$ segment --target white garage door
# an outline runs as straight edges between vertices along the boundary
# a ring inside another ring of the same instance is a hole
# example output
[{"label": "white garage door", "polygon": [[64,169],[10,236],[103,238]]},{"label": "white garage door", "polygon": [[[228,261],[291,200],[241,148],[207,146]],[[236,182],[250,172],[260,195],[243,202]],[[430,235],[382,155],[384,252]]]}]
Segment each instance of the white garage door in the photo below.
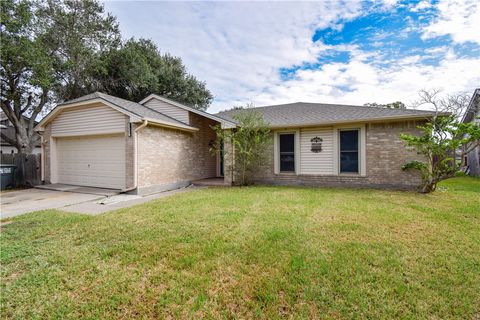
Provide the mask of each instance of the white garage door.
[{"label": "white garage door", "polygon": [[109,188],[118,189],[123,189],[125,184],[125,139],[123,135],[115,136],[99,136],[89,137],[57,138],[57,154],[58,182],[60,183],[76,185]]}]

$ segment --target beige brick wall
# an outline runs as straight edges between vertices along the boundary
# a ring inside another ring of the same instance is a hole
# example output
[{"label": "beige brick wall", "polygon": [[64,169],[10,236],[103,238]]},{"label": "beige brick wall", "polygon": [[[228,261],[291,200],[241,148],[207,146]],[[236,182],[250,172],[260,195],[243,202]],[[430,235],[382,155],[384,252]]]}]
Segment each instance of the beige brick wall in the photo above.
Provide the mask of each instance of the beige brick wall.
[{"label": "beige brick wall", "polygon": [[373,123],[366,124],[366,176],[344,175],[314,175],[278,174],[274,174],[274,159],[273,142],[267,151],[268,155],[268,160],[266,164],[259,169],[255,176],[258,183],[319,186],[370,187],[408,189],[413,189],[417,187],[421,181],[419,173],[414,171],[404,171],[400,168],[405,162],[415,159],[421,160],[421,156],[417,155],[415,151],[408,151],[399,137],[400,133],[407,133],[418,134],[420,122],[410,121],[401,121],[403,122]]},{"label": "beige brick wall", "polygon": [[399,138],[401,133],[419,134],[420,132],[417,127],[422,123],[413,121],[407,122],[398,122],[369,124],[367,127],[366,151],[367,163],[367,175],[369,183],[379,185],[418,186],[421,181],[419,173],[413,170],[405,171],[401,169],[402,165],[411,160],[422,160],[422,157],[412,150],[405,148],[404,143]]},{"label": "beige brick wall", "polygon": [[[134,132],[136,125],[132,123],[130,129],[130,122],[128,117],[126,117],[125,122],[125,172],[126,174],[125,179],[125,183],[126,189],[134,188],[135,183],[134,178],[134,174],[135,166],[134,168],[135,160],[135,155],[134,151],[135,145],[135,136]],[[131,134],[129,135],[129,130]]]},{"label": "beige brick wall", "polygon": [[197,132],[188,132],[153,126],[150,125],[140,130],[138,134],[138,185],[139,189],[155,186],[171,186],[185,184],[191,181],[216,176],[216,157],[209,152],[209,142],[215,140],[215,132],[209,127],[216,124],[216,122],[197,115],[190,113],[190,122],[191,126],[198,128]]}]

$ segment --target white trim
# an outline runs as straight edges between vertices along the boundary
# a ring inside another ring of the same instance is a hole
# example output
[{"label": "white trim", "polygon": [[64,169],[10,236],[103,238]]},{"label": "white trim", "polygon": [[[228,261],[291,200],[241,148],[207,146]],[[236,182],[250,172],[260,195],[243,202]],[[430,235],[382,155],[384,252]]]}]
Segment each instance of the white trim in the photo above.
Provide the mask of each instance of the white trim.
[{"label": "white trim", "polygon": [[334,175],[338,175],[339,171],[339,145],[338,132],[336,128],[334,128],[332,129],[333,139],[333,173]]},{"label": "white trim", "polygon": [[[274,174],[292,174],[299,175],[301,170],[300,165],[300,132],[299,128],[294,130],[282,130],[274,131]],[[279,137],[283,134],[294,134],[294,150],[295,172],[280,172],[280,159],[279,154],[280,150]]]},{"label": "white trim", "polygon": [[279,167],[279,139],[278,132],[275,131],[274,134],[274,174],[279,174],[280,172]]},{"label": "white trim", "polygon": [[301,161],[300,137],[300,130],[296,130],[294,134],[295,134],[294,139],[294,143],[295,143],[294,148],[294,152],[295,170],[295,174],[299,175],[301,171],[300,164],[301,166]]},{"label": "white trim", "polygon": [[199,129],[191,126],[174,124],[167,122],[163,122],[155,119],[149,118],[142,118],[143,121],[147,120],[150,125],[155,125],[163,127],[169,128],[186,131],[193,132],[199,131]]},{"label": "white trim", "polygon": [[45,145],[46,143],[43,134],[39,136],[41,136],[41,162],[40,166],[41,172],[41,182],[43,183],[45,180]]},{"label": "white trim", "polygon": [[58,176],[57,169],[57,157],[56,138],[50,136],[50,183],[56,183],[58,182],[57,177]]},{"label": "white trim", "polygon": [[223,129],[233,128],[237,127],[235,123],[222,118],[218,117],[206,112],[195,109],[174,101],[158,95],[154,94],[151,94],[145,98],[138,103],[143,105],[147,102],[152,99],[156,99],[172,105],[183,109],[188,111],[205,117],[216,121],[221,123],[221,125]]},{"label": "white trim", "polygon": [[[366,133],[365,124],[358,124],[360,125],[340,126],[335,126],[333,130],[334,130],[334,174],[339,175],[347,175],[366,176]],[[339,136],[339,132],[343,130],[358,130],[359,132],[358,136],[359,142],[359,173],[340,173],[340,149],[339,145],[340,141]]]}]

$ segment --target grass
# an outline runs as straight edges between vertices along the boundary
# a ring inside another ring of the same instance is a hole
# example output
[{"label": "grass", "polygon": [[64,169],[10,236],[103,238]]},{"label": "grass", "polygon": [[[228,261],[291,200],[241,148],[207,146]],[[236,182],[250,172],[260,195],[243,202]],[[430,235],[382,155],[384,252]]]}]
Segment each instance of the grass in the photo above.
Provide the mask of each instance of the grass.
[{"label": "grass", "polygon": [[155,201],[139,206],[93,217],[50,210],[20,216],[1,228],[1,314],[3,318],[23,319],[28,318],[96,319],[119,318],[211,318],[220,319],[250,318],[347,319],[353,318],[394,319],[480,319],[480,179],[456,178],[443,183],[437,192],[427,195],[407,192],[281,187],[259,187],[198,190]]}]

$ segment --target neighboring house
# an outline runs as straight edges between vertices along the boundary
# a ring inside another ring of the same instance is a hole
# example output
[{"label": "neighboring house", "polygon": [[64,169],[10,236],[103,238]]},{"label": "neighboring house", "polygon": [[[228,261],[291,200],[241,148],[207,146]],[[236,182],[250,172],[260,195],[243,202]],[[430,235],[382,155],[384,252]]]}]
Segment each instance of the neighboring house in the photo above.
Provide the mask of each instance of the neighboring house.
[{"label": "neighboring house", "polygon": [[[223,176],[222,160],[219,155],[212,155],[210,149],[217,136],[211,126],[219,125],[225,129],[233,129],[236,125],[231,116],[237,111],[224,112],[214,115],[194,109],[154,94],[137,103],[100,93],[94,93],[89,95],[61,104],[42,120],[36,128],[43,136],[43,180],[47,183],[59,183],[118,189],[144,194],[187,186],[194,180]],[[269,150],[269,162],[256,176],[258,182],[278,184],[327,185],[376,187],[415,188],[420,182],[420,176],[414,171],[402,171],[401,167],[405,162],[420,157],[413,151],[408,151],[398,137],[400,133],[418,133],[417,126],[432,116],[433,112],[338,105],[296,103],[285,105],[256,108],[271,125],[274,139]],[[225,183],[232,183],[230,175],[225,174]]]},{"label": "neighboring house", "polygon": [[[1,133],[5,135],[12,140],[16,140],[15,134],[15,130],[12,124],[3,111],[0,111],[0,129]],[[5,154],[11,154],[18,153],[17,148],[7,141],[0,135],[0,153]],[[36,145],[32,152],[32,153],[39,154],[41,151],[40,140],[40,136],[37,134],[34,135],[36,141]]]},{"label": "neighboring house", "polygon": [[[471,99],[467,109],[463,117],[462,122],[464,123],[475,122],[480,123],[480,88],[477,88],[474,92]],[[480,176],[480,147],[479,145],[467,154],[463,160],[463,165],[467,166],[467,174],[474,176]]]}]

